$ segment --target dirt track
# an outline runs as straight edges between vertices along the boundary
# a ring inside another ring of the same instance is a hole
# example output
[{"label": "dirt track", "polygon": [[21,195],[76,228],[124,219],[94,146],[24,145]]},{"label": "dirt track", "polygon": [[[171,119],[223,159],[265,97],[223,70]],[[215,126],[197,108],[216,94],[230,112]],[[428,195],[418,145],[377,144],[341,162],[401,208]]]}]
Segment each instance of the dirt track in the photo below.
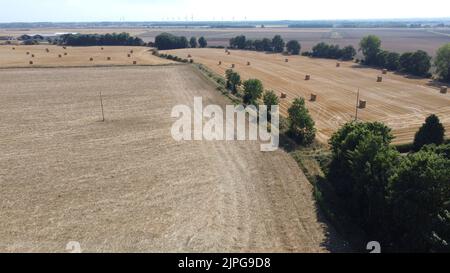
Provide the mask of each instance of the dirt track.
[{"label": "dirt track", "polygon": [[[194,95],[203,95],[204,104],[212,103],[222,105],[228,103],[192,66],[178,66],[156,67],[36,69],[9,69],[0,72],[0,202],[0,252],[64,252],[68,241],[79,241],[83,250],[89,252],[245,252],[318,252],[342,250],[342,244],[327,233],[327,226],[320,221],[312,196],[312,188],[292,158],[284,152],[261,153],[257,142],[175,142],[170,135],[170,129],[174,120],[170,118],[170,111],[175,104],[192,104]],[[98,96],[99,91],[103,92],[107,122],[102,124]]]},{"label": "dirt track", "polygon": [[[357,65],[351,62],[345,62],[337,69],[335,60],[317,59],[298,56],[284,56],[280,54],[269,54],[247,51],[233,51],[228,56],[223,49],[183,49],[170,51],[171,54],[186,58],[189,53],[196,62],[205,64],[215,72],[223,75],[227,69],[231,69],[231,63],[236,65],[235,70],[240,73],[243,79],[254,78],[262,80],[266,88],[274,90],[279,94],[284,91],[289,97],[281,103],[282,112],[286,114],[292,100],[296,97],[301,96],[309,100],[311,93],[318,94],[318,102],[307,102],[307,106],[311,112],[319,129],[318,136],[320,140],[325,141],[344,123],[354,119],[357,93],[357,89],[361,89],[361,99],[367,100],[367,109],[359,111],[359,119],[366,121],[381,121],[393,128],[396,138],[394,142],[399,143],[412,142],[415,133],[429,114],[437,114],[446,127],[448,136],[450,137],[450,93],[444,95],[440,93],[438,88],[430,85],[430,81],[426,79],[408,79],[401,75],[397,75],[390,72],[384,76],[379,70]],[[305,81],[305,74],[311,74],[312,80]],[[383,82],[377,83],[377,75],[383,76]],[[218,61],[222,61],[222,65],[218,65]],[[287,57],[289,62],[284,62]],[[246,65],[249,60],[251,65]]]}]

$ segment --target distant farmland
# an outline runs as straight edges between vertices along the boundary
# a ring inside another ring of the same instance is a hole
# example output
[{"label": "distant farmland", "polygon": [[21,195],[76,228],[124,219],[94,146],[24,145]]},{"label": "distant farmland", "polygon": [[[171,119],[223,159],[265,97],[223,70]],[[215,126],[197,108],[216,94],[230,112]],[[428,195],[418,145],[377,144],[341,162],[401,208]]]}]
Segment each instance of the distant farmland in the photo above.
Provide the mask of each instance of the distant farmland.
[{"label": "distant farmland", "polygon": [[303,51],[310,50],[316,43],[323,42],[341,45],[342,46],[352,45],[357,48],[362,37],[371,34],[378,35],[383,42],[382,46],[384,49],[398,52],[415,51],[419,49],[426,51],[431,55],[435,55],[437,49],[444,44],[450,42],[450,37],[448,34],[448,29],[407,29],[401,28],[397,29],[393,28],[379,29],[353,29],[349,28],[339,29],[324,29],[280,28],[254,28],[250,29],[151,29],[143,32],[137,35],[147,41],[152,41],[156,35],[164,31],[188,37],[193,36],[205,36],[210,46],[227,46],[229,43],[229,39],[238,35],[244,35],[250,39],[271,38],[276,35],[281,35],[284,40],[297,40],[301,43]]},{"label": "distant farmland", "polygon": [[[325,141],[343,124],[354,119],[357,95],[357,90],[360,89],[362,99],[367,101],[367,108],[359,111],[359,119],[366,121],[381,121],[393,128],[396,138],[394,143],[402,143],[411,142],[415,133],[429,114],[437,114],[446,127],[448,136],[450,136],[450,95],[440,93],[438,88],[432,86],[430,81],[426,79],[411,79],[390,72],[383,76],[380,70],[358,65],[352,62],[345,62],[338,68],[335,60],[317,59],[298,56],[284,56],[280,54],[270,54],[247,51],[231,51],[231,55],[226,55],[223,49],[183,49],[164,52],[185,58],[190,54],[195,61],[204,64],[217,73],[223,75],[226,70],[231,68],[232,63],[236,65],[235,69],[244,79],[255,78],[262,80],[266,89],[273,89],[279,96],[282,92],[288,95],[287,99],[282,100],[281,107],[282,113],[286,115],[291,102],[296,97],[300,96],[309,100],[311,94],[317,94],[319,99],[315,102],[307,102],[307,106],[310,110],[319,129],[318,136],[320,140]],[[384,82],[377,83],[377,79],[381,74]],[[307,74],[311,75],[311,81],[304,81]],[[222,60],[221,66],[217,63]],[[290,62],[285,62],[286,57]],[[252,65],[247,65],[248,60]]]},{"label": "distant farmland", "polygon": [[279,33],[285,40],[298,40],[302,45],[302,50],[310,50],[316,43],[323,42],[338,44],[342,46],[351,45],[357,48],[362,37],[371,34],[379,36],[383,42],[383,48],[397,52],[414,51],[421,49],[427,51],[430,55],[434,55],[439,47],[444,44],[450,42],[449,28],[416,29],[402,28],[312,28],[296,28],[278,27],[256,28],[226,28],[222,29],[212,28],[180,28],[182,27],[166,28],[118,28],[70,29],[27,29],[23,30],[13,29],[0,29],[0,35],[7,36],[17,36],[36,33],[51,34],[58,32],[95,33],[101,34],[115,32],[127,32],[134,36],[138,36],[146,41],[153,41],[157,35],[163,32],[167,32],[188,37],[194,36],[198,37],[203,36],[207,39],[210,46],[227,46],[230,38],[240,35],[245,35],[250,39],[271,38]]}]

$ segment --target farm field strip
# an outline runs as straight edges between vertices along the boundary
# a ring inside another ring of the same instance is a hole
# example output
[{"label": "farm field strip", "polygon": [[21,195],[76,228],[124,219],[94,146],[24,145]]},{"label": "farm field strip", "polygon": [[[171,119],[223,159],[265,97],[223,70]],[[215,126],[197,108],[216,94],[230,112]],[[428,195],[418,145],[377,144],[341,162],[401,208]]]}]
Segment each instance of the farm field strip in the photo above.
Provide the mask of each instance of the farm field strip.
[{"label": "farm field strip", "polygon": [[[318,138],[324,142],[344,123],[354,119],[356,102],[357,90],[361,91],[361,99],[367,100],[368,108],[359,111],[359,119],[366,121],[382,121],[392,127],[396,136],[395,143],[404,143],[412,141],[414,134],[429,114],[437,113],[447,129],[447,135],[450,136],[450,94],[440,94],[438,87],[431,86],[428,79],[410,79],[403,76],[390,73],[383,75],[383,82],[376,83],[377,76],[381,75],[381,70],[360,66],[351,62],[343,62],[340,68],[336,68],[336,60],[315,59],[298,56],[285,56],[278,54],[270,54],[248,51],[231,51],[231,55],[226,55],[223,49],[182,49],[163,52],[185,58],[189,53],[196,62],[204,64],[217,73],[221,75],[235,63],[235,69],[244,79],[255,78],[262,80],[266,89],[273,89],[277,94],[286,93],[289,97],[281,103],[282,114],[286,115],[291,102],[296,97],[303,96],[307,101],[312,93],[318,94],[318,102],[306,102],[313,116],[319,129]],[[309,81],[304,81],[307,74],[313,78]],[[287,57],[289,62],[284,62]],[[222,60],[222,65],[217,64]],[[247,65],[248,60],[252,65]]]},{"label": "farm field strip", "polygon": [[[169,64],[174,62],[153,56],[147,47],[117,46],[105,46],[102,51],[101,46],[83,47],[66,47],[66,49],[60,46],[46,45],[36,45],[30,46],[18,45],[2,45],[0,48],[0,68],[17,67],[59,67],[82,66],[96,66],[133,65],[135,60],[137,65],[152,65]],[[31,60],[34,64],[29,64]],[[49,48],[49,52],[45,51]],[[93,58],[92,62],[89,58]]]},{"label": "farm field strip", "polygon": [[[202,96],[205,104],[230,104],[199,71],[188,65],[169,65],[171,66],[22,69],[4,69],[0,71],[0,207],[0,252],[65,252],[68,241],[79,241],[84,252],[314,252],[343,251],[344,245],[327,225],[319,220],[320,216],[312,195],[312,187],[293,159],[286,152],[261,153],[259,142],[177,142],[171,138],[170,130],[174,121],[171,117],[172,107],[179,104],[193,105],[193,96]],[[102,123],[98,92],[103,92],[106,120]]]}]

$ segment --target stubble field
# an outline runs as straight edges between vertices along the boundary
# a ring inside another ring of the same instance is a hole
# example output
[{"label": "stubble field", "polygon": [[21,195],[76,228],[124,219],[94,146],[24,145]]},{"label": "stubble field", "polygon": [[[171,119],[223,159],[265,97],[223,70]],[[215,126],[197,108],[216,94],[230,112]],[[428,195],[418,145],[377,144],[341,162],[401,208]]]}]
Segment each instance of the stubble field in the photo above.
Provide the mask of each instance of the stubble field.
[{"label": "stubble field", "polygon": [[102,47],[98,46],[86,47],[66,47],[66,49],[60,46],[46,45],[35,45],[31,46],[19,45],[2,45],[0,48],[0,68],[23,67],[62,67],[85,66],[103,66],[126,65],[134,65],[134,61],[138,65],[156,65],[174,63],[151,55],[150,48],[146,47],[118,46]]},{"label": "stubble field", "polygon": [[[0,229],[0,252],[65,252],[68,241],[79,241],[84,252],[317,252],[342,250],[343,245],[328,229],[322,221],[312,198],[312,187],[291,157],[283,151],[260,153],[258,142],[175,142],[170,135],[170,129],[174,120],[170,116],[171,108],[178,104],[193,105],[193,96],[202,96],[205,104],[225,105],[229,102],[197,71],[186,65],[175,66],[35,69],[5,69],[0,71]],[[101,122],[99,92],[103,93],[106,122]]]},{"label": "stubble field", "polygon": [[[343,62],[338,69],[335,60],[316,59],[299,56],[284,56],[280,54],[270,54],[248,51],[231,51],[231,55],[227,55],[223,49],[182,49],[163,52],[185,58],[190,54],[195,61],[204,64],[218,74],[224,75],[226,70],[231,68],[232,63],[236,65],[235,69],[244,79],[255,78],[262,80],[266,89],[273,89],[279,96],[282,92],[287,94],[287,99],[281,100],[281,112],[285,115],[293,99],[297,97],[304,97],[307,101],[307,106],[315,119],[318,130],[318,139],[325,143],[330,137],[342,124],[355,119],[357,94],[360,89],[360,99],[367,100],[367,108],[359,111],[359,119],[365,121],[382,121],[392,128],[396,137],[394,143],[406,143],[412,141],[415,133],[429,114],[437,114],[447,129],[447,136],[450,136],[450,94],[441,94],[438,87],[428,79],[414,79],[389,72],[386,76],[379,70],[358,65],[352,62]],[[315,102],[308,101],[313,92],[319,99]],[[383,82],[377,83],[378,75],[383,76]],[[305,81],[306,74],[311,74],[311,80]],[[286,57],[289,61],[285,62]]]}]

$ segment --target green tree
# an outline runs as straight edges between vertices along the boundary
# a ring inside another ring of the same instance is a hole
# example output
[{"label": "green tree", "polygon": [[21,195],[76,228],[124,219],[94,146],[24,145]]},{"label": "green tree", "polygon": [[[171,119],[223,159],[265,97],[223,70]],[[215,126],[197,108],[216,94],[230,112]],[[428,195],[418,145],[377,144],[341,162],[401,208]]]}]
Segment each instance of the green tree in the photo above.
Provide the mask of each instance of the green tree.
[{"label": "green tree", "polygon": [[290,125],[290,133],[296,140],[298,142],[304,145],[309,145],[314,141],[316,133],[315,124],[308,110],[305,105],[305,100],[302,98],[296,98],[293,102],[292,106],[288,109]]},{"label": "green tree", "polygon": [[200,47],[203,48],[207,47],[207,43],[208,44],[206,39],[202,36],[202,37],[199,38],[198,42]]},{"label": "green tree", "polygon": [[272,42],[269,38],[265,38],[262,40],[262,44],[263,50],[268,52],[273,51],[273,46]]},{"label": "green tree", "polygon": [[246,44],[246,36],[242,35],[235,37],[230,39],[230,46],[231,48],[244,49]]},{"label": "green tree", "polygon": [[191,37],[190,41],[189,44],[190,42],[190,47],[192,48],[196,48],[198,45],[196,37]]},{"label": "green tree", "polygon": [[386,64],[385,68],[389,69],[390,70],[395,71],[399,69],[399,66],[400,54],[399,54],[395,52],[389,52],[386,57]]},{"label": "green tree", "polygon": [[437,54],[435,60],[436,72],[440,79],[444,81],[450,82],[450,43],[448,43],[440,48],[437,52]]},{"label": "green tree", "polygon": [[299,55],[301,50],[301,46],[299,42],[295,40],[290,40],[286,45],[286,46],[288,53],[295,55]]},{"label": "green tree", "polygon": [[352,196],[354,185],[354,179],[351,172],[351,158],[348,156],[357,149],[358,145],[371,136],[378,137],[380,140],[383,147],[388,147],[394,137],[393,136],[390,128],[379,122],[367,123],[352,122],[344,125],[332,136],[329,142],[332,152],[332,157],[327,176],[338,195],[349,200]]},{"label": "green tree", "polygon": [[400,156],[398,152],[393,148],[385,143],[382,136],[374,134],[369,134],[359,142],[354,150],[348,151],[348,155],[349,167],[348,171],[351,178],[351,197],[347,199],[348,206],[349,210],[356,220],[372,238],[382,242],[391,240],[386,234],[389,229],[389,222],[388,187],[389,179],[393,173],[395,168],[398,164]]},{"label": "green tree", "polygon": [[427,118],[425,122],[416,134],[414,141],[414,147],[415,151],[419,151],[423,146],[430,144],[434,144],[439,145],[444,142],[445,130],[444,126],[436,115],[432,115]]},{"label": "green tree", "polygon": [[256,106],[263,93],[264,90],[263,85],[261,81],[257,79],[250,79],[246,81],[245,81],[243,85],[244,85],[244,103],[248,105],[254,105]]},{"label": "green tree", "polygon": [[277,95],[276,95],[274,91],[270,90],[265,92],[263,98],[264,105],[266,105],[268,110],[270,114],[269,116],[269,120],[271,120],[272,109],[271,108],[272,106],[279,105],[279,99]]},{"label": "green tree", "polygon": [[356,54],[356,51],[354,47],[350,45],[348,46],[347,46],[342,49],[341,48],[341,53],[340,53],[342,60],[346,61],[353,60]]},{"label": "green tree", "polygon": [[392,209],[392,223],[391,225],[393,242],[399,251],[417,252],[434,251],[450,251],[450,214],[449,210],[450,190],[450,160],[446,159],[442,156],[430,150],[423,150],[419,152],[411,154],[404,158],[395,173],[390,180],[389,193],[389,198]]},{"label": "green tree", "polygon": [[428,76],[431,65],[431,58],[425,51],[419,50],[415,52],[407,52],[401,55],[399,62],[400,70],[403,72],[409,73],[413,75],[420,76],[425,77],[423,76]]},{"label": "green tree", "polygon": [[374,35],[370,35],[363,38],[360,43],[360,49],[365,57],[365,63],[369,65],[376,65],[377,56],[380,50],[381,45],[381,41],[380,38]]},{"label": "green tree", "polygon": [[279,53],[283,52],[285,47],[285,43],[283,39],[282,39],[280,35],[276,35],[272,40],[272,46],[273,44],[274,51]]},{"label": "green tree", "polygon": [[226,72],[226,78],[227,80],[226,84],[228,89],[232,91],[234,94],[237,92],[237,88],[241,83],[241,78],[239,74],[230,69],[229,68]]}]

